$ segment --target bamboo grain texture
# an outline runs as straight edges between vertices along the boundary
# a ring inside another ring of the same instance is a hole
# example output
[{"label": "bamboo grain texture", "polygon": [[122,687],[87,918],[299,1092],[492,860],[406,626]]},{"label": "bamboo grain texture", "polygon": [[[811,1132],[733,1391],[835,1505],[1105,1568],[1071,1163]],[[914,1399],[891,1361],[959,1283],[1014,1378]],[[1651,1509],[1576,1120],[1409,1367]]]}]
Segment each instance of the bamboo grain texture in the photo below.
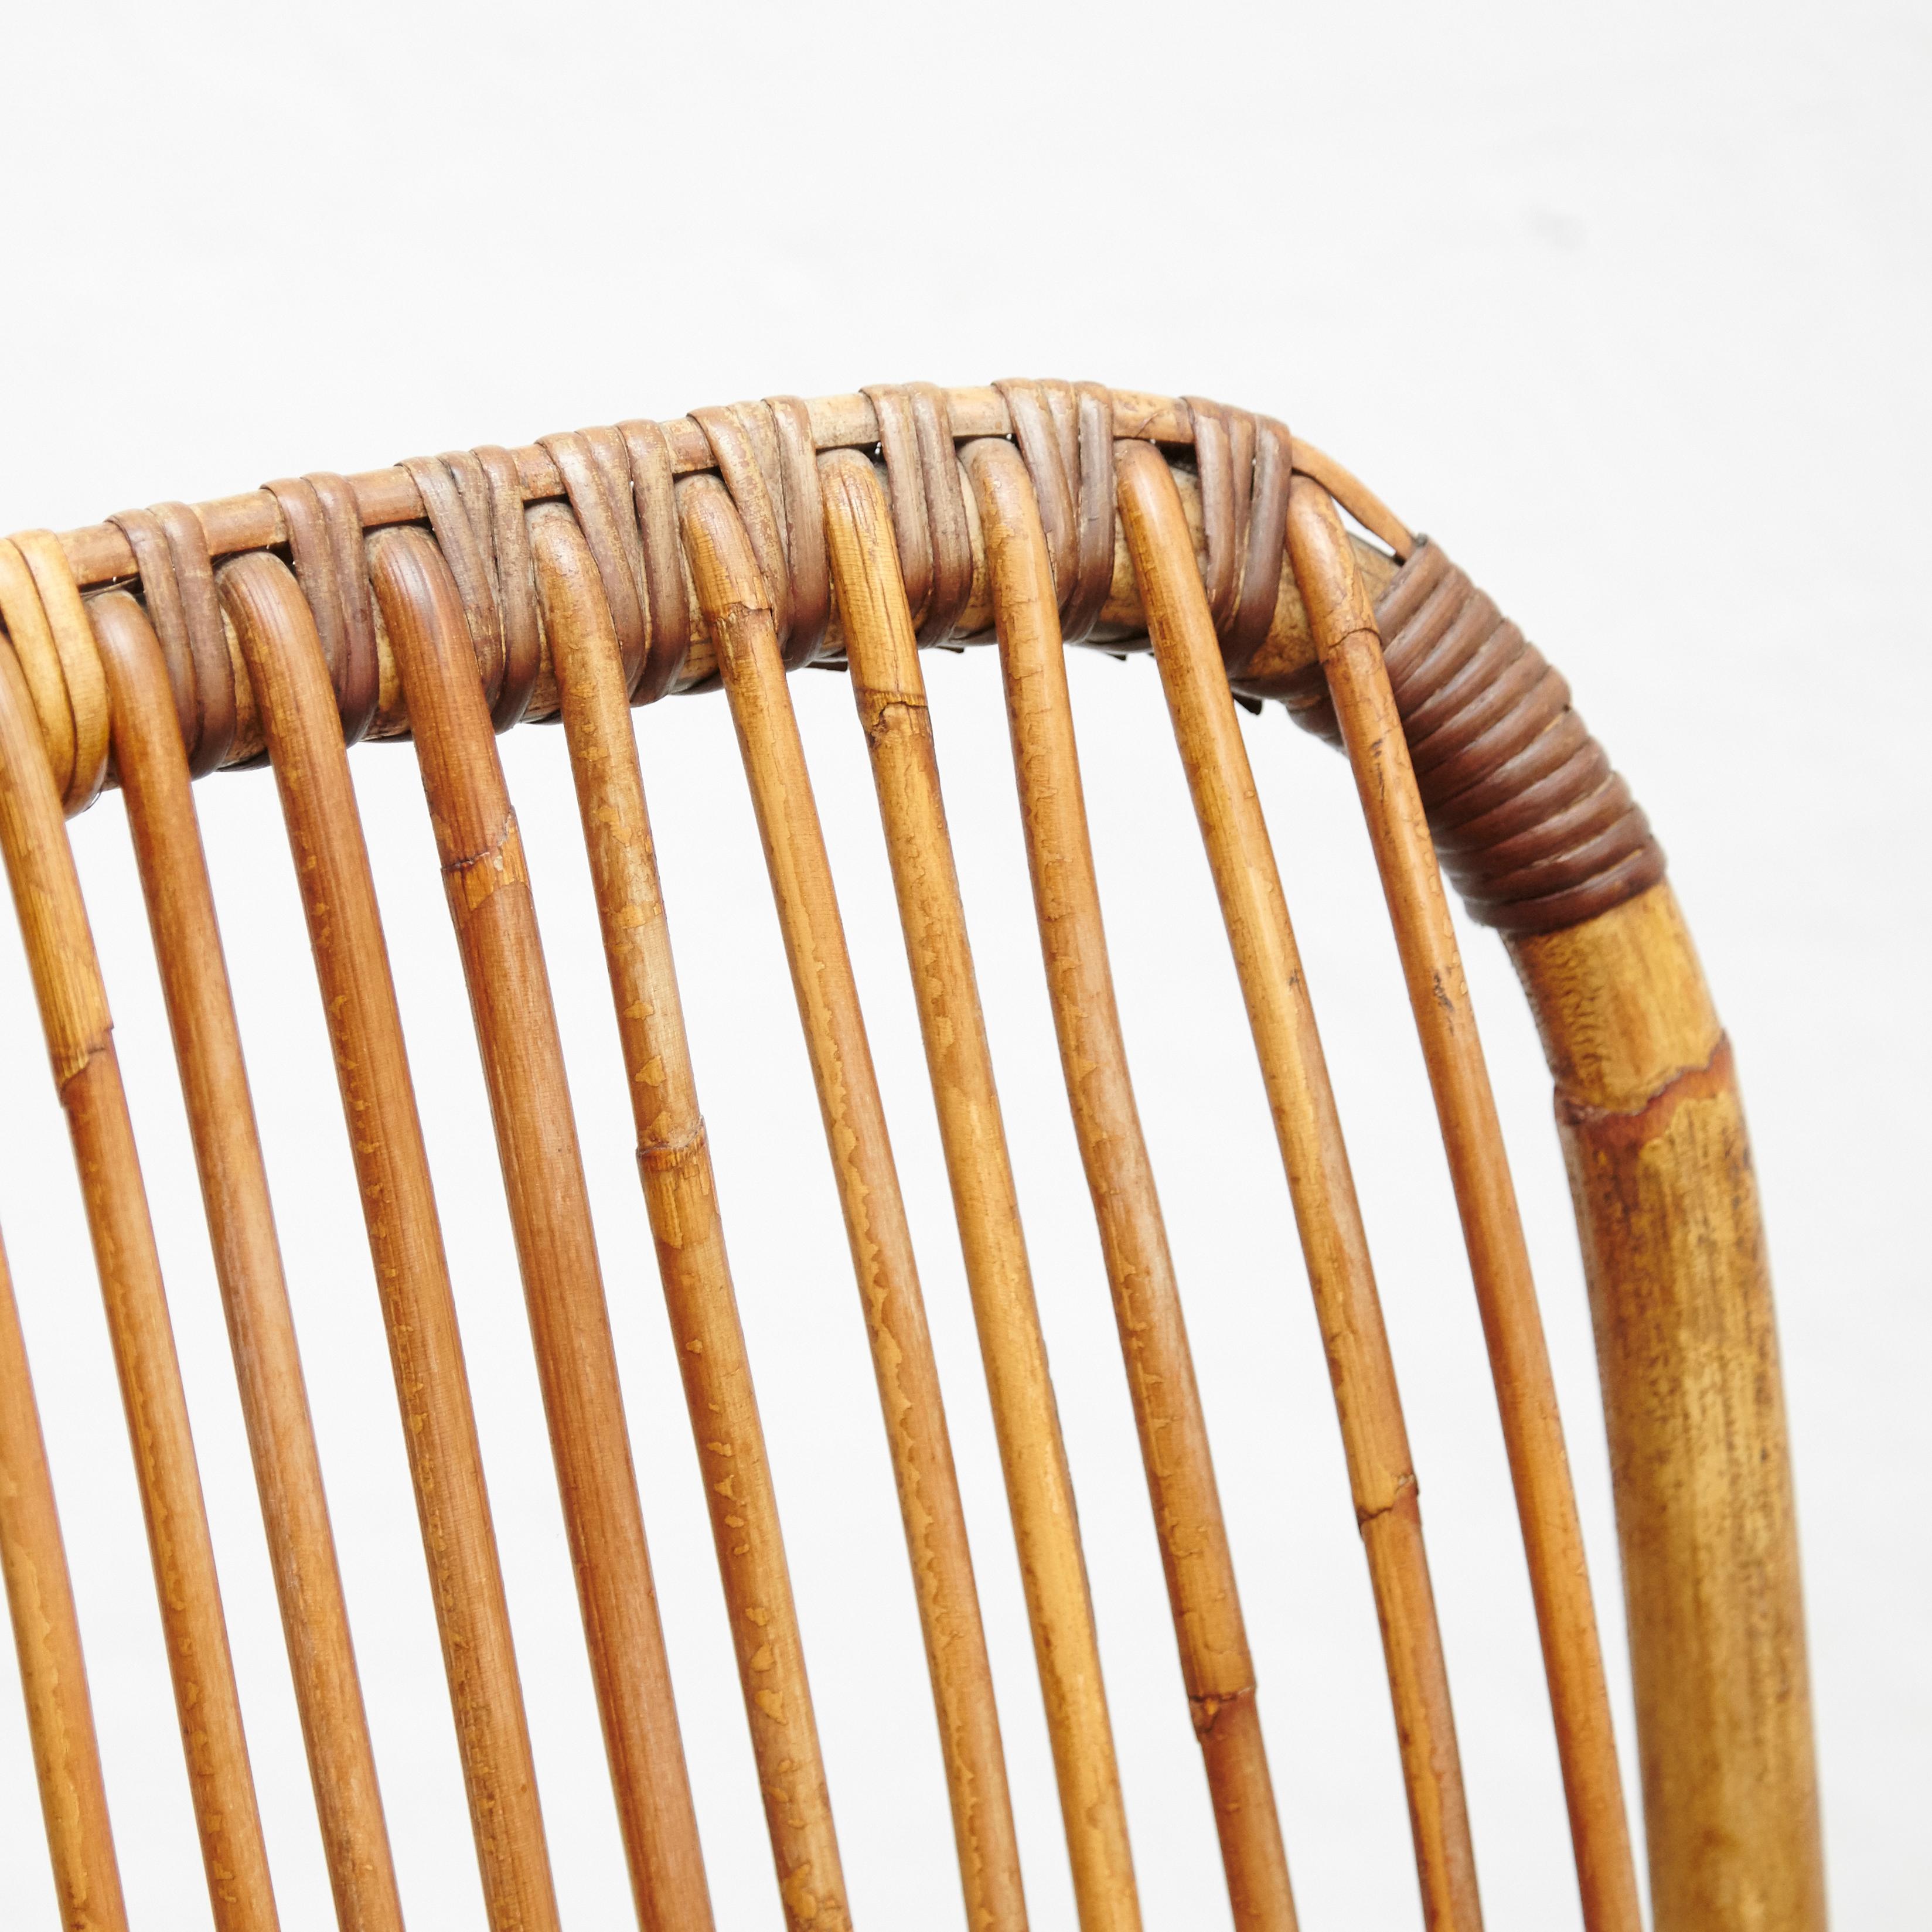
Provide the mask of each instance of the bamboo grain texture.
[{"label": "bamboo grain texture", "polygon": [[932,1678],[969,1922],[1016,1929],[1027,1923],[1011,1803],[970,1546],[912,1245],[864,1022],[764,584],[728,496],[715,480],[699,476],[680,486],[680,507],[699,600],[718,639],[720,666],[759,825],[872,1348]]},{"label": "bamboo grain texture", "polygon": [[1667,882],[1571,931],[1515,940],[1510,949],[1535,1010],[1556,1087],[1556,1113],[1581,1228],[1608,1428],[1635,1684],[1652,1896],[1660,1922],[1823,1926],[1827,1916],[1788,1436],[1762,1220],[1734,1064],[1681,910]]},{"label": "bamboo grain texture", "polygon": [[1194,1730],[1202,1748],[1232,1911],[1238,1928],[1293,1932],[1295,1911],[1257,1705],[1255,1678],[1172,1256],[1129,1072],[1104,934],[1046,542],[1022,466],[1005,443],[987,439],[968,446],[967,459],[988,541],[1013,754],[1040,929],[1064,1076],[1113,1297]]},{"label": "bamboo grain texture", "polygon": [[483,1061],[597,1697],[640,1925],[650,1932],[702,1932],[712,1916],[655,1594],[588,1196],[520,835],[508,798],[458,590],[433,542],[419,532],[399,530],[371,539],[370,576],[410,703],[416,748]]},{"label": "bamboo grain texture", "polygon": [[278,1922],[187,1406],[133,1130],[112,1041],[111,1019],[57,794],[32,722],[27,688],[10,653],[0,656],[0,833],[49,1046],[56,1085],[72,1138],[135,1462],[211,1906],[220,1932],[272,1932]]},{"label": "bamboo grain texture", "polygon": [[554,510],[532,520],[536,579],[554,652],[561,710],[586,838],[638,1137],[638,1160],[695,1441],[706,1476],[706,1499],[779,1888],[792,1932],[844,1932],[849,1922],[841,1858],[775,1494],[728,1260],[715,1178],[697,1094],[616,639],[581,534],[568,514]]},{"label": "bamboo grain texture", "polygon": [[124,1932],[128,1922],[112,1834],[70,1574],[10,1273],[0,1251],[0,1570],[8,1598],[56,1892],[63,1925],[72,1932]]},{"label": "bamboo grain texture", "polygon": [[1494,1377],[1526,1552],[1562,1768],[1587,1932],[1640,1932],[1642,1922],[1610,1706],[1581,1529],[1528,1251],[1458,946],[1370,607],[1331,500],[1305,478],[1290,488],[1288,544],[1355,775],[1436,1100]]},{"label": "bamboo grain texture", "polygon": [[[571,767],[645,1199],[705,1500],[775,1878],[788,1932],[844,1932],[855,1920],[777,1496],[699,1102],[631,711],[674,694],[722,688],[758,828],[863,1312],[938,1722],[962,1900],[972,1932],[1028,1921],[985,1628],[917,1263],[788,674],[812,664],[849,675],[884,833],[992,1418],[1082,1932],[1136,1932],[1142,1922],[1099,1628],[940,779],[926,646],[996,650],[1052,1016],[1104,1265],[1192,1727],[1238,1932],[1294,1932],[1288,1843],[1188,1328],[1116,1003],[1064,655],[1150,653],[1218,895],[1312,1290],[1379,1625],[1424,1924],[1470,1932],[1481,1922],[1449,1679],[1390,1346],[1329,1076],[1238,708],[1277,701],[1349,756],[1434,1098],[1502,1423],[1588,1932],[1630,1932],[1641,1922],[1604,1659],[1540,1315],[1443,876],[1503,935],[1541,1031],[1584,1253],[1610,1448],[1634,1678],[1649,1890],[1658,1932],[1822,1932],[1826,1910],[1787,1430],[1761,1217],[1731,1052],[1665,876],[1663,851],[1561,676],[1445,555],[1356,477],[1274,418],[1198,398],[1012,379],[793,396],[290,478],[201,505],[0,539],[0,830],[43,1030],[73,1144],[131,1446],[218,1932],[270,1932],[278,1922],[187,1408],[105,996],[64,818],[123,794],[185,1106],[337,1918],[344,1932],[392,1932],[404,1922],[376,1768],[192,783],[226,767],[272,764],[333,1053],[391,1358],[488,1922],[493,1932],[552,1932],[556,1889],[446,1252],[349,761],[364,736],[413,739],[493,1120],[633,1907],[643,1929],[712,1922],[590,1199],[527,862],[494,738],[520,722],[556,718]],[[118,1871],[75,1601],[12,1281],[0,1262],[0,1546],[44,1822],[63,1922],[98,1932],[145,1922]],[[635,1284],[629,1255],[613,1261],[615,1292]]]},{"label": "bamboo grain texture", "polygon": [[268,1189],[182,739],[158,644],[140,605],[117,592],[96,602],[92,617],[113,709],[113,747],[168,1010],[230,1338],[338,1922],[346,1932],[401,1932],[402,1913]]},{"label": "bamboo grain texture", "polygon": [[866,460],[826,458],[823,470],[832,574],[844,619],[852,688],[868,746],[994,1419],[1053,1753],[1082,1932],[1137,1932],[1141,1916],[1071,1478],[1060,1432],[940,792],[937,760],[907,594],[898,574],[884,498]]},{"label": "bamboo grain texture", "polygon": [[224,566],[220,588],[260,704],[329,1032],[392,1358],[490,1932],[555,1932],[558,1919],[527,1727],[447,1264],[382,931],[332,693],[312,618],[286,566],[259,553]]},{"label": "bamboo grain texture", "polygon": [[1328,1358],[1353,1493],[1378,1604],[1426,1924],[1444,1932],[1472,1932],[1481,1924],[1472,1846],[1446,1669],[1421,1529],[1418,1492],[1388,1340],[1336,1108],[1291,925],[1178,494],[1160,458],[1131,448],[1122,452],[1122,505],[1167,701],[1242,986]]}]

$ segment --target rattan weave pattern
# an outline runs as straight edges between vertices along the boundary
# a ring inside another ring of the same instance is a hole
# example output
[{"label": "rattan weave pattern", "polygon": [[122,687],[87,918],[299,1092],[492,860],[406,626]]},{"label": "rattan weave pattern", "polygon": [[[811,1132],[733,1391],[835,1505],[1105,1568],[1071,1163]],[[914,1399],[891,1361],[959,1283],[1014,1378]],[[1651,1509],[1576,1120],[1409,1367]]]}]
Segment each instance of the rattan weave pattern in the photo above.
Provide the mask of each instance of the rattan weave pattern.
[{"label": "rattan weave pattern", "polygon": [[[1397,550],[1378,611],[1394,691],[1444,860],[1473,916],[1510,932],[1552,930],[1634,897],[1664,876],[1662,855],[1627,790],[1570,707],[1564,682],[1429,542],[1414,546],[1378,501],[1274,419],[1196,397],[1154,404],[1090,383],[1009,380],[992,388],[1039,501],[1065,641],[1130,647],[1144,640],[1115,506],[1115,437],[1137,421],[1184,471],[1203,582],[1230,677],[1243,694],[1282,696],[1303,724],[1340,742],[1283,550],[1286,491],[1298,458]],[[696,410],[680,425],[634,422],[543,437],[538,446],[584,534],[617,632],[634,703],[712,681],[673,502],[676,477],[714,466],[729,489],[766,584],[788,669],[838,653],[839,638],[824,545],[818,450],[843,444],[851,424],[821,436],[810,404],[780,397]],[[492,445],[399,465],[458,587],[493,719],[500,730],[556,706],[524,515],[545,490],[514,453]],[[944,388],[916,382],[864,391],[908,601],[923,646],[988,634],[983,541],[955,452],[970,436]],[[182,505],[116,516],[164,650],[194,773],[260,755],[252,699],[224,629],[204,520]],[[281,548],[310,602],[348,742],[406,730],[361,551],[360,493],[330,472],[266,485]],[[70,639],[34,686],[45,714],[60,709],[51,678],[87,648],[70,623]],[[69,766],[69,806],[92,794],[79,764]],[[13,628],[30,638],[40,626],[16,593]]]}]

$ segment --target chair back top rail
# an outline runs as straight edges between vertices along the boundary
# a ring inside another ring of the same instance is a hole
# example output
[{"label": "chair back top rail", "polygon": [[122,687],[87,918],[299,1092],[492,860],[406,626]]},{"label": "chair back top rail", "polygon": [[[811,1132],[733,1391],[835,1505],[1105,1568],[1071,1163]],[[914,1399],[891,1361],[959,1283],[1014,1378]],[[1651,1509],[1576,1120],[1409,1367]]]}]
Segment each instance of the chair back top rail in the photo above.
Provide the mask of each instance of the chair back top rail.
[{"label": "chair back top rail", "polygon": [[[214,555],[278,546],[289,540],[281,506],[272,490],[263,488],[194,506]],[[1322,482],[1352,515],[1403,558],[1412,545],[1413,536],[1395,514],[1344,466],[1302,438],[1294,439],[1295,466]],[[1196,442],[1193,417],[1186,401],[1116,388],[1112,391],[1114,436],[1179,446]],[[59,538],[77,582],[86,590],[139,574],[137,560],[126,536],[116,523],[106,522],[63,532]],[[350,475],[346,478],[364,528],[420,520],[426,514],[418,484],[408,470],[399,465]],[[869,394],[850,394],[808,400],[804,404],[815,449],[874,447],[880,442],[878,407]],[[1009,406],[998,387],[955,387],[945,391],[955,438],[1012,435]],[[562,500],[568,494],[554,457],[541,442],[509,451],[526,502]],[[661,424],[674,475],[716,469],[718,459],[699,422],[690,416]]]},{"label": "chair back top rail", "polygon": [[633,702],[716,684],[721,668],[670,500],[677,482],[715,470],[728,489],[770,592],[784,666],[844,662],[845,637],[826,566],[820,467],[834,452],[876,449],[919,643],[989,639],[994,625],[984,534],[954,452],[982,438],[1012,439],[1027,462],[1053,565],[1064,640],[1127,649],[1145,640],[1147,619],[1114,500],[1115,450],[1154,444],[1173,460],[1228,674],[1244,702],[1280,698],[1302,722],[1339,742],[1312,634],[1284,548],[1284,510],[1291,475],[1312,479],[1388,547],[1355,539],[1359,569],[1398,628],[1395,694],[1414,738],[1424,805],[1454,826],[1442,848],[1472,913],[1508,931],[1552,930],[1635,896],[1662,878],[1663,860],[1645,818],[1569,706],[1568,686],[1478,592],[1351,473],[1271,418],[1193,396],[1175,400],[1086,383],[1012,380],[976,389],[904,383],[808,403],[788,396],[545,437],[524,449],[448,452],[348,479],[322,472],[200,507],[165,504],[61,538],[32,531],[0,546],[0,615],[20,656],[70,814],[116,778],[107,754],[109,704],[81,593],[137,577],[164,650],[194,776],[266,754],[256,698],[213,585],[217,560],[238,552],[285,548],[314,614],[348,741],[407,734],[407,698],[361,553],[364,532],[427,520],[455,578],[496,727],[556,712],[557,692],[525,523],[532,505],[564,500],[584,531],[617,630]]}]

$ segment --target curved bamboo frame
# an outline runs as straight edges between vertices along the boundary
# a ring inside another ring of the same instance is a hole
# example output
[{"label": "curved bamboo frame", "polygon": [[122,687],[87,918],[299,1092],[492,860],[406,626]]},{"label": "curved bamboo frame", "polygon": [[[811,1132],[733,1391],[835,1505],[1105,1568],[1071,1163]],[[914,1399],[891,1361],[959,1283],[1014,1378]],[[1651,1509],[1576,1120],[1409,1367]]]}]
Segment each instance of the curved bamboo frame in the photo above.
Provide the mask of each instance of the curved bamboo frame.
[{"label": "curved bamboo frame", "polygon": [[[1132,1932],[1139,1916],[1083,1562],[934,760],[919,646],[996,637],[1065,1077],[1096,1214],[1236,1923],[1287,1932],[1295,1919],[1246,1642],[1178,1292],[1115,1015],[1060,646],[1151,647],[1189,777],[1263,1070],[1326,1342],[1388,1664],[1426,1916],[1434,1926],[1480,1922],[1414,1474],[1334,1102],[1234,710],[1276,697],[1346,748],[1408,981],[1468,1246],[1541,1632],[1586,1919],[1594,1932],[1639,1922],[1629,1839],[1568,1462],[1511,1186],[1436,860],[1504,932],[1552,1069],[1597,1328],[1637,1694],[1651,1890],[1659,1927],[1824,1924],[1797,1554],[1768,1272],[1730,1052],[1642,814],[1568,707],[1567,686],[1433,548],[1345,470],[1273,422],[1197,399],[1016,382],[777,399],[177,506],[0,543],[0,828],[56,1073],[82,1163],[182,1696],[218,1923],[274,1923],[171,1343],[104,998],[60,819],[110,782],[128,792],[215,1245],[340,1916],[357,1928],[400,1922],[238,1039],[186,781],[265,754],[274,764],[337,1048],[409,1436],[492,1922],[556,1922],[529,1747],[443,1258],[344,747],[364,735],[415,736],[484,1057],[640,1923],[709,1922],[571,1114],[520,844],[490,736],[524,718],[561,714],[592,858],[641,1168],[700,1456],[789,1923],[824,1932],[849,1922],[825,1773],[677,1000],[628,704],[722,683],[740,734],[853,1246],[928,1648],[969,1916],[1018,1928],[1025,1904],[963,1522],[916,1269],[784,673],[843,664],[870,749],[1006,1475],[1084,1932]],[[22,1352],[0,1320],[0,1529],[58,1878],[76,1923],[121,1922],[69,1598]]]}]

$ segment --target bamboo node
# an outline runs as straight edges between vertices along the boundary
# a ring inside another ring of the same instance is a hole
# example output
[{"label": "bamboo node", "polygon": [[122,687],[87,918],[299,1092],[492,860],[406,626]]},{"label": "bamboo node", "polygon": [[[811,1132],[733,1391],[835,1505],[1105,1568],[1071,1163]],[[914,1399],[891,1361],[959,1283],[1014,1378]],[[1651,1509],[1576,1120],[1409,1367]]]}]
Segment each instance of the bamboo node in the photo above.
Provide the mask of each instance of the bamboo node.
[{"label": "bamboo node", "polygon": [[507,885],[528,884],[528,873],[514,812],[507,814],[496,835],[481,849],[469,855],[442,860],[442,875],[452,888],[460,890],[466,910],[473,911],[496,891]]},{"label": "bamboo node", "polygon": [[1193,1727],[1197,1738],[1204,1742],[1213,1737],[1218,1719],[1223,1711],[1238,1704],[1252,1703],[1256,1697],[1258,1687],[1252,1682],[1228,1691],[1190,1696],[1189,1701]]},{"label": "bamboo node", "polygon": [[1396,1513],[1419,1520],[1419,1486],[1413,1472],[1405,1469],[1396,1476],[1387,1501],[1356,1503],[1355,1513],[1359,1529],[1365,1531],[1376,1520]]}]

